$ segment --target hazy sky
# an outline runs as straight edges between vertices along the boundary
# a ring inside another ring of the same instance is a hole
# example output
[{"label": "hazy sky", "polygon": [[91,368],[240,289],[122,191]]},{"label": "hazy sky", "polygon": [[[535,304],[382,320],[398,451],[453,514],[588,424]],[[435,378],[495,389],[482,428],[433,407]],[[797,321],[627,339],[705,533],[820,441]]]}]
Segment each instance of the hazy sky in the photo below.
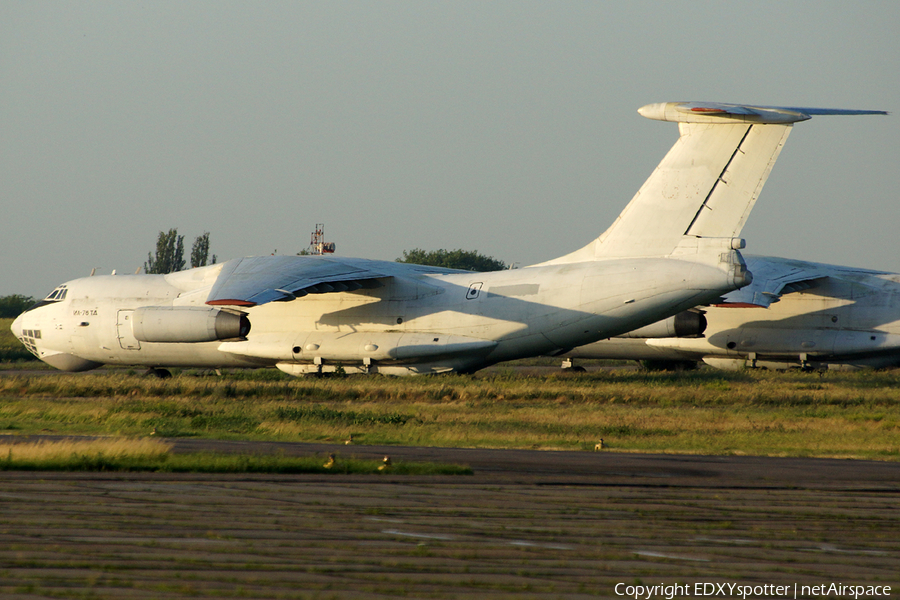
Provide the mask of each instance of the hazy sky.
[{"label": "hazy sky", "polygon": [[251,254],[294,253],[306,247],[315,224],[323,221],[339,255],[394,260],[405,249],[465,248],[523,265],[547,260],[583,246],[606,229],[677,138],[677,125],[642,119],[635,110],[650,101],[691,100],[889,110],[891,116],[819,117],[796,126],[744,230],[749,252],[900,271],[898,190],[900,186],[900,2],[640,2],[121,2],[52,2],[0,0],[0,294],[44,295],[60,282],[90,273],[132,272],[145,262],[159,232],[176,226],[188,245],[206,230],[220,260]]}]

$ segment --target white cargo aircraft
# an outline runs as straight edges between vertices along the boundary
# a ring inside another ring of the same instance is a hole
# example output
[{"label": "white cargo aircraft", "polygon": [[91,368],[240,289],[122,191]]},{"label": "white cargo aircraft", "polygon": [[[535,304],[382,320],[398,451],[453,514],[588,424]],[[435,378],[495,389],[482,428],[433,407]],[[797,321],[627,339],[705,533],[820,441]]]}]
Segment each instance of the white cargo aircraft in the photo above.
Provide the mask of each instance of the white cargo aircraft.
[{"label": "white cargo aircraft", "polygon": [[737,237],[794,123],[816,115],[884,113],[865,111],[674,102],[646,105],[637,112],[650,119],[679,122],[680,138],[610,228],[585,247],[559,258],[525,268],[489,273],[465,272],[391,262],[321,256],[270,256],[239,258],[221,264],[164,275],[100,276],[70,280],[15,320],[11,330],[38,358],[59,369],[81,372],[105,364],[145,365],[165,373],[162,367],[234,367],[273,366],[294,375],[336,370],[400,375],[448,372],[471,372],[497,362],[538,355],[554,354],[642,327],[700,304],[707,304],[752,281],[739,252],[745,242]]},{"label": "white cargo aircraft", "polygon": [[565,367],[572,367],[575,358],[612,358],[645,361],[650,367],[677,368],[693,366],[701,361],[718,368],[735,369],[755,367],[777,369],[800,368],[812,369],[879,368],[900,366],[900,274],[777,258],[747,256],[746,261],[753,275],[753,283],[725,296],[723,302],[680,314],[667,320],[618,337],[577,348],[566,355]]}]

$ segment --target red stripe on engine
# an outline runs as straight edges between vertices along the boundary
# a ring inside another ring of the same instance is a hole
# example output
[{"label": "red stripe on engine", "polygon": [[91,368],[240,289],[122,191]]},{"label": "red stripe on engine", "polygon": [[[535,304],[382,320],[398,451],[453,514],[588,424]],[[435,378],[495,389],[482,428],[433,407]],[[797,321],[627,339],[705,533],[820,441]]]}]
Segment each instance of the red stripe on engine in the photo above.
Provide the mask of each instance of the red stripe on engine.
[{"label": "red stripe on engine", "polygon": [[750,303],[736,302],[738,303],[733,303],[715,304],[711,306],[719,308],[767,308],[761,305]]},{"label": "red stripe on engine", "polygon": [[206,304],[215,306],[220,305],[229,305],[251,307],[256,305],[256,303],[242,300],[230,299],[219,300],[207,301]]}]

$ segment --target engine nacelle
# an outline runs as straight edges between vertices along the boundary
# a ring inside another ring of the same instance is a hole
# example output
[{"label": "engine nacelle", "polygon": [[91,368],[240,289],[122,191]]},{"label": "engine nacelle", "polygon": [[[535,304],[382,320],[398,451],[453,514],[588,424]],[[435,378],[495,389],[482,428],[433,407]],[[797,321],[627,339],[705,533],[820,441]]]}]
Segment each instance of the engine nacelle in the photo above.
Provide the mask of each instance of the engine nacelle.
[{"label": "engine nacelle", "polygon": [[244,313],[208,307],[143,307],[135,310],[132,317],[132,329],[135,338],[142,342],[173,343],[193,343],[245,338],[250,330],[250,322]]},{"label": "engine nacelle", "polygon": [[664,338],[698,336],[702,335],[706,328],[707,322],[703,313],[689,310],[677,314],[669,318],[627,333],[617,337],[626,338]]}]

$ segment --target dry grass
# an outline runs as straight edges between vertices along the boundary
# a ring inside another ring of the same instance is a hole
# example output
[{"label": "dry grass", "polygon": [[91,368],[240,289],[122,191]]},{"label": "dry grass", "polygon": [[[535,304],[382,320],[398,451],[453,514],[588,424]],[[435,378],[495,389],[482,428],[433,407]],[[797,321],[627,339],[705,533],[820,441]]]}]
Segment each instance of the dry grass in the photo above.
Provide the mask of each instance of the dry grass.
[{"label": "dry grass", "polygon": [[172,446],[159,439],[147,438],[141,439],[111,438],[86,441],[73,440],[57,441],[43,441],[32,443],[8,444],[0,444],[0,461],[20,460],[25,461],[54,461],[66,459],[72,456],[81,456],[119,458],[125,457],[140,458],[159,458],[168,454]]},{"label": "dry grass", "polygon": [[[0,444],[0,470],[105,471],[153,472],[266,473],[294,474],[298,473],[379,474],[382,462],[342,456],[335,462],[326,463],[318,456],[293,457],[278,455],[215,454],[207,452],[171,455],[172,445],[156,438],[136,439],[115,438],[111,439],[48,441],[14,444]],[[471,474],[471,469],[458,465],[404,461],[391,464],[390,473],[404,475],[450,475]]]}]

